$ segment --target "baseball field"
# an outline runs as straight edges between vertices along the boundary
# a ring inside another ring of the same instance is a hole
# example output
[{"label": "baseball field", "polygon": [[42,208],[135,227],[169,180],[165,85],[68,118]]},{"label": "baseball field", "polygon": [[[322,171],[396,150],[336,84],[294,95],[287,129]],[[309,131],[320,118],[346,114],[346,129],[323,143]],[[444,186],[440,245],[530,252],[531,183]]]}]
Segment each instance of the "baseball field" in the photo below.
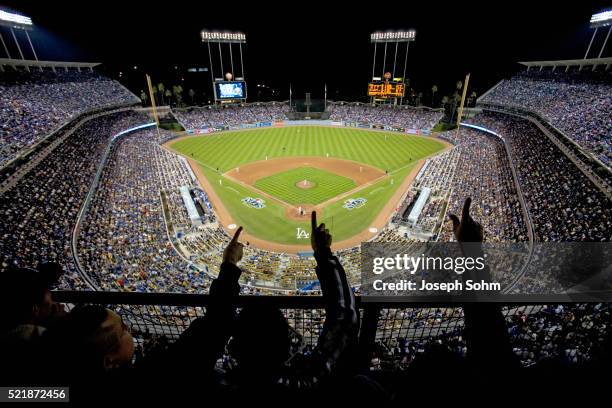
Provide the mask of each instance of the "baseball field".
[{"label": "baseball field", "polygon": [[244,226],[244,238],[263,249],[296,252],[308,249],[309,215],[315,209],[333,235],[336,248],[352,246],[375,235],[384,225],[426,157],[436,154],[449,146],[439,139],[397,133],[336,127],[296,126],[279,128],[263,128],[184,137],[169,142],[166,146],[187,158],[211,200],[220,221],[229,232],[237,225]]}]

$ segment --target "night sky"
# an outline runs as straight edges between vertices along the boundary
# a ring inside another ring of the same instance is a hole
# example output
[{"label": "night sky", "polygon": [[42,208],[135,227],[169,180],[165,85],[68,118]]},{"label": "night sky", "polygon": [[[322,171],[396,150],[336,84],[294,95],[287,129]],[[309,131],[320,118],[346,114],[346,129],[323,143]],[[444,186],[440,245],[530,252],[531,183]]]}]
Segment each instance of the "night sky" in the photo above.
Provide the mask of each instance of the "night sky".
[{"label": "night sky", "polygon": [[[102,62],[106,73],[116,78],[119,71],[123,72],[121,80],[135,90],[143,84],[144,70],[154,75],[154,81],[164,80],[167,85],[184,80],[188,87],[211,91],[209,74],[185,75],[185,67],[208,66],[208,54],[199,37],[201,28],[235,30],[246,33],[248,43],[245,54],[245,71],[251,97],[255,84],[265,82],[280,90],[280,99],[287,99],[289,82],[293,87],[295,96],[310,90],[314,97],[322,97],[325,82],[331,99],[353,99],[364,95],[371,75],[373,47],[369,42],[369,33],[378,30],[415,28],[418,36],[410,48],[407,76],[416,91],[424,93],[424,102],[428,103],[431,86],[436,83],[440,88],[440,95],[452,92],[455,82],[471,72],[471,89],[480,94],[501,79],[519,69],[516,61],[525,60],[582,58],[592,34],[588,26],[590,15],[612,5],[612,1],[551,2],[527,1],[495,2],[479,5],[474,2],[454,2],[446,6],[443,2],[421,1],[321,3],[302,1],[270,3],[252,1],[247,7],[235,2],[178,1],[160,2],[23,1],[0,1],[1,5],[32,17],[37,27],[32,37],[41,59],[81,60]],[[605,37],[601,31],[590,54],[595,57]],[[603,56],[612,56],[611,40]]]}]

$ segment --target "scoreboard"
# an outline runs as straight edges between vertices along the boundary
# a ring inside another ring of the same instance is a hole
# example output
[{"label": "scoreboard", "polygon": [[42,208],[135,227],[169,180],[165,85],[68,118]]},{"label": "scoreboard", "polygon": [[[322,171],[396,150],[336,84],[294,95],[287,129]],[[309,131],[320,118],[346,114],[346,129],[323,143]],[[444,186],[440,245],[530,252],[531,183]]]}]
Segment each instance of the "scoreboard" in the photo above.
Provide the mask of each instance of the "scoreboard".
[{"label": "scoreboard", "polygon": [[399,98],[404,97],[405,93],[405,86],[403,82],[372,82],[368,84],[368,96],[379,98]]},{"label": "scoreboard", "polygon": [[214,88],[215,100],[231,100],[246,99],[246,82],[242,81],[219,81],[214,83]]}]

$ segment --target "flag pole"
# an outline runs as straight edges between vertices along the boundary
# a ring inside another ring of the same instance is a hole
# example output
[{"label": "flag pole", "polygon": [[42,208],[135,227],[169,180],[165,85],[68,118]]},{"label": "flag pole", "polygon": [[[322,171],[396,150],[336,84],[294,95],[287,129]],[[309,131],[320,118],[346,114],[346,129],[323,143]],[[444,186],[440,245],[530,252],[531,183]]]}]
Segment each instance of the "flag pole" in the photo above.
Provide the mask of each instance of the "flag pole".
[{"label": "flag pole", "polygon": [[327,86],[325,82],[324,89],[324,112],[326,111],[327,103]]}]

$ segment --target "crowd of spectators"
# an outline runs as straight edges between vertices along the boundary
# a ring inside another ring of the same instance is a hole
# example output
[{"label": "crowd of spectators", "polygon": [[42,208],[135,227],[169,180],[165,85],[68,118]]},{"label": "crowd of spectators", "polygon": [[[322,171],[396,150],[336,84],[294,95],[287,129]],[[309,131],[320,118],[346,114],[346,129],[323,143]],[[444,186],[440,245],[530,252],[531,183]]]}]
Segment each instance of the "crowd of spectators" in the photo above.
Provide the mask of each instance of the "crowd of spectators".
[{"label": "crowd of spectators", "polygon": [[243,105],[230,105],[212,106],[187,110],[175,110],[174,114],[178,121],[187,129],[225,128],[249,123],[270,122],[278,121],[286,119],[286,115],[290,109],[288,105],[283,103],[275,103],[257,104],[252,103]]},{"label": "crowd of spectators", "polygon": [[[587,365],[600,356],[593,353],[610,333],[610,323],[612,319],[612,307],[605,303],[580,303],[576,304],[516,306],[502,308],[512,350],[523,367],[553,364],[559,367]],[[441,346],[456,357],[466,357],[467,347],[463,334],[464,326],[464,313],[462,308],[441,308],[431,309],[414,308],[410,309],[382,309],[376,350],[372,363],[372,370],[382,369],[401,370],[410,368],[416,360],[435,345]]]},{"label": "crowd of spectators", "polygon": [[426,187],[430,188],[433,192],[446,192],[451,188],[457,164],[460,157],[460,151],[456,147],[426,160],[423,166],[423,170],[418,174],[413,184],[413,188],[420,189]]},{"label": "crowd of spectators", "polygon": [[336,121],[351,122],[393,127],[394,128],[430,131],[444,116],[443,112],[402,106],[376,106],[369,104],[345,104],[337,103],[330,106],[331,115],[329,119]]},{"label": "crowd of spectators", "polygon": [[472,122],[495,132],[503,137],[510,150],[515,166],[519,183],[522,189],[533,222],[536,241],[609,241],[612,228],[612,207],[610,201],[534,124],[527,120],[508,115],[490,112],[485,112],[473,118]]},{"label": "crowd of spectators", "polygon": [[[368,104],[348,104],[337,103],[329,105],[330,119],[336,121],[351,122],[405,129],[411,129],[421,131],[430,131],[440,120],[443,116],[442,112],[406,107],[384,106],[375,106]],[[188,110],[175,111],[174,113],[179,122],[187,129],[222,128],[237,126],[248,123],[283,121],[291,108],[286,104],[281,103],[251,104],[241,105],[213,106]]]},{"label": "crowd of spectators", "polygon": [[173,214],[173,223],[178,226],[190,225],[179,191],[180,186],[191,186],[193,182],[185,162],[179,156],[164,149],[154,141],[157,136],[155,130],[143,130],[125,136],[114,144],[106,164],[94,197],[87,210],[78,239],[78,255],[87,273],[97,278],[101,287],[108,290],[118,290],[166,292],[202,293],[207,290],[209,282],[203,272],[193,268],[175,252],[168,238],[163,212],[161,191],[163,191],[168,210]]},{"label": "crowd of spectators", "polygon": [[148,118],[144,115],[126,111],[98,117],[88,121],[77,129],[59,146],[18,180],[14,185],[0,196],[0,270],[4,270],[12,266],[35,266],[38,262],[57,261],[67,266],[72,272],[65,275],[61,285],[68,288],[77,289],[83,288],[83,282],[78,278],[72,262],[70,245],[72,232],[79,211],[89,190],[102,155],[110,140],[111,136],[131,126],[148,122]]},{"label": "crowd of spectators", "polygon": [[83,71],[42,71],[35,70],[14,72],[7,70],[0,75],[0,167],[35,144],[61,125],[80,113],[91,109],[138,102],[137,98],[119,83],[104,77],[95,72]]},{"label": "crowd of spectators", "polygon": [[484,102],[522,108],[538,113],[569,137],[585,148],[590,151],[608,166],[612,166],[612,83],[609,77],[607,82],[590,80],[586,75],[567,75],[563,73],[549,73],[545,75],[535,71],[521,74],[503,82],[496,87],[480,101]]},{"label": "crowd of spectators", "polygon": [[[460,213],[465,197],[471,197],[474,204],[473,216],[483,225],[485,241],[494,242],[498,241],[507,242],[526,241],[528,237],[527,231],[509,161],[503,142],[494,136],[475,130],[461,127],[460,131],[443,132],[442,137],[456,144],[459,155],[452,183],[452,189],[449,197],[447,211],[455,214]],[[446,241],[450,240],[452,236],[451,224],[445,222],[441,240]]]}]

